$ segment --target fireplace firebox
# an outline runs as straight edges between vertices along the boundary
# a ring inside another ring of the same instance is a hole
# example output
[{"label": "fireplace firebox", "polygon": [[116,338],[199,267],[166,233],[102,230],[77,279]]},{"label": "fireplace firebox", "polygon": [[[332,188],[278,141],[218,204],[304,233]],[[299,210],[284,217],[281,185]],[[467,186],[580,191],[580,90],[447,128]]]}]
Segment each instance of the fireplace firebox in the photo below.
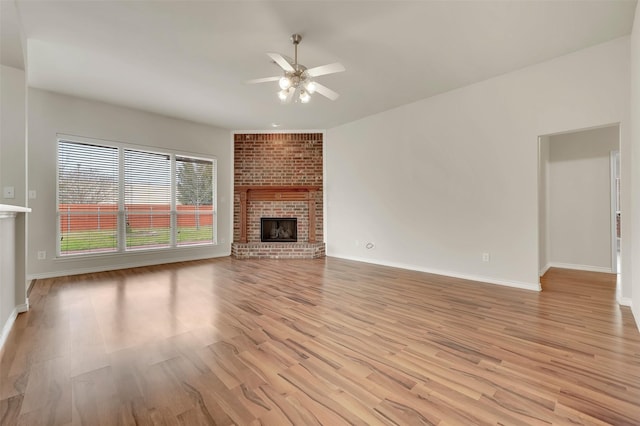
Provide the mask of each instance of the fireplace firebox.
[{"label": "fireplace firebox", "polygon": [[297,242],[297,218],[261,218],[261,242]]}]

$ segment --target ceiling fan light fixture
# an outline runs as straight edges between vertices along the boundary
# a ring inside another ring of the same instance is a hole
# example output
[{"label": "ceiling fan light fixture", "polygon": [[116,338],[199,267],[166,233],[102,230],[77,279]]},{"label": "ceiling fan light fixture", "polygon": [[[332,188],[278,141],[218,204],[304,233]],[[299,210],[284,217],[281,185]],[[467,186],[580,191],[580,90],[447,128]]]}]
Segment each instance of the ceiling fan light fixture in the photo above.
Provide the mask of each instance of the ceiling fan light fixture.
[{"label": "ceiling fan light fixture", "polygon": [[317,87],[315,82],[313,81],[308,81],[305,86],[306,91],[310,94],[316,93],[315,92]]},{"label": "ceiling fan light fixture", "polygon": [[288,89],[284,89],[278,92],[278,96],[281,101],[285,101],[287,99],[289,92],[289,90]]},{"label": "ceiling fan light fixture", "polygon": [[279,79],[279,85],[281,89],[285,90],[291,87],[292,83],[291,78],[290,80],[289,76],[285,75]]},{"label": "ceiling fan light fixture", "polygon": [[305,90],[301,90],[299,97],[299,100],[303,103],[307,103],[310,101],[311,97],[309,93]]},{"label": "ceiling fan light fixture", "polygon": [[316,83],[313,79],[316,77],[345,71],[345,67],[339,63],[334,63],[308,68],[302,64],[298,63],[298,46],[303,37],[298,34],[292,34],[291,39],[294,45],[294,58],[293,60],[278,53],[267,53],[267,55],[284,73],[283,75],[256,79],[247,81],[248,84],[263,83],[277,81],[281,90],[276,94],[283,104],[288,104],[292,102],[307,103],[310,101],[313,94],[317,93],[331,100],[335,101],[340,95],[320,83]]}]

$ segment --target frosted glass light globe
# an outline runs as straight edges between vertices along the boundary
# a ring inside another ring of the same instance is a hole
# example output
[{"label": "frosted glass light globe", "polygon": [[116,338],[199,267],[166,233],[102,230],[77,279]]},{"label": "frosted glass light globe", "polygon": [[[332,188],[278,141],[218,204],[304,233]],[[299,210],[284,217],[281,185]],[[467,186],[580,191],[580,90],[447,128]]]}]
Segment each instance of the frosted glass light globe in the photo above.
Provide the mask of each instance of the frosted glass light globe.
[{"label": "frosted glass light globe", "polygon": [[279,85],[281,89],[285,90],[291,87],[291,80],[289,77],[285,76],[283,76],[279,81]]}]

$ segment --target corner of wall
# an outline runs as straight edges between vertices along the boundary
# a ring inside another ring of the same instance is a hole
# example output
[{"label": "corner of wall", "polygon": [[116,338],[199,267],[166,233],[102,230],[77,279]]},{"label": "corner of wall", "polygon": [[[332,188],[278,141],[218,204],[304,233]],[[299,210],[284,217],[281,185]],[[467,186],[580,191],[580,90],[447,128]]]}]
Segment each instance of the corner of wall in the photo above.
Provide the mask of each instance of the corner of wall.
[{"label": "corner of wall", "polygon": [[14,324],[18,314],[25,312],[29,309],[27,304],[20,304],[15,307],[3,326],[2,330],[0,334],[0,352],[4,346]]},{"label": "corner of wall", "polygon": [[631,239],[629,254],[625,258],[630,261],[631,267],[627,269],[631,290],[631,308],[638,330],[640,330],[640,264],[631,260],[640,257],[640,115],[640,6],[636,5],[634,23],[630,39],[630,150],[632,158],[630,162],[631,176],[630,189],[631,197],[630,210],[627,216],[630,220],[629,226]]}]

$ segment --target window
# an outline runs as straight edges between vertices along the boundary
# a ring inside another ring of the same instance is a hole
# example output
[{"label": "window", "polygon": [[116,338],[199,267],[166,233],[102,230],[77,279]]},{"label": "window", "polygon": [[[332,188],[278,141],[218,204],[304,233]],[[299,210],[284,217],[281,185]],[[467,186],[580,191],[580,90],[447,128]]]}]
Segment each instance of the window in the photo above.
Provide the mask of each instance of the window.
[{"label": "window", "polygon": [[111,147],[98,146],[82,143],[73,143],[60,140],[58,163],[58,209],[60,234],[59,243],[59,253],[67,255],[91,252],[117,252],[118,182],[118,149]]},{"label": "window", "polygon": [[201,243],[206,241],[213,232],[213,207],[214,193],[213,178],[216,174],[215,163],[211,161],[185,157],[176,157],[176,179],[177,205],[177,245],[181,246]]},{"label": "window", "polygon": [[215,217],[214,213],[215,195],[216,163],[214,159],[199,158],[168,152],[159,153],[117,144],[106,146],[99,143],[61,139],[58,142],[58,206],[59,240],[58,253],[62,256],[155,249],[162,249],[215,243]]},{"label": "window", "polygon": [[171,159],[169,155],[124,149],[124,203],[126,215],[126,248],[131,249],[171,247],[171,175],[170,171]]}]

